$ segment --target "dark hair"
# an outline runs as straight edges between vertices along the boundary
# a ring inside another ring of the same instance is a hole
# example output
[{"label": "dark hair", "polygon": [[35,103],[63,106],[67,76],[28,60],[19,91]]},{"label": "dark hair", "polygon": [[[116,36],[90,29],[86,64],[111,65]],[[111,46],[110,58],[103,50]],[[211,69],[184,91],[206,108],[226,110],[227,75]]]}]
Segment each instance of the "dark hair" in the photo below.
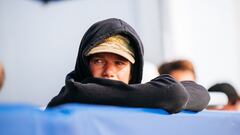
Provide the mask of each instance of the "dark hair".
[{"label": "dark hair", "polygon": [[239,97],[236,90],[231,84],[227,83],[220,83],[216,84],[212,86],[207,90],[210,91],[222,92],[226,94],[228,98],[229,102],[230,103],[228,104],[235,105],[237,101],[239,98]]},{"label": "dark hair", "polygon": [[164,63],[158,67],[158,70],[159,74],[169,74],[174,71],[177,70],[188,70],[192,72],[195,78],[196,78],[194,67],[192,63],[188,60],[174,60],[176,61],[168,62]]},{"label": "dark hair", "polygon": [[2,87],[4,82],[5,76],[5,74],[4,69],[2,64],[0,64],[0,90]]}]

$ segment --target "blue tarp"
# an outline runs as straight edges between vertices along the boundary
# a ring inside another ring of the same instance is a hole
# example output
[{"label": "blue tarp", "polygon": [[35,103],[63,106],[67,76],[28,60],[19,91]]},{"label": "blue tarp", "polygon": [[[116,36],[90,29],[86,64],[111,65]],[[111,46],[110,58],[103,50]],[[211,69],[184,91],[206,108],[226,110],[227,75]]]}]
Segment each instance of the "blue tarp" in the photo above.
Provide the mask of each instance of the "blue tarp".
[{"label": "blue tarp", "polygon": [[0,135],[114,135],[168,135],[240,135],[240,112],[203,111],[198,113],[189,112],[185,111],[177,114],[168,114],[165,110],[160,109],[133,108],[109,106],[94,105],[80,104],[68,104],[44,111],[40,110],[35,106],[25,105],[0,105]]}]

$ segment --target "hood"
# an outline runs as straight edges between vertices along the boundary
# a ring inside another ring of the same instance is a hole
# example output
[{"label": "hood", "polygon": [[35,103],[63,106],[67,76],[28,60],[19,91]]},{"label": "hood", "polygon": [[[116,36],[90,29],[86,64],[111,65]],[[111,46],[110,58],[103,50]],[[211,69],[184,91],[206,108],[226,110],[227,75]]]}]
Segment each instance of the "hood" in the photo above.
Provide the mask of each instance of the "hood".
[{"label": "hood", "polygon": [[139,37],[133,28],[125,22],[119,19],[113,18],[97,22],[90,27],[87,31],[83,37],[79,47],[78,54],[76,62],[75,69],[72,73],[73,76],[75,80],[76,81],[80,82],[89,77],[92,77],[88,63],[87,57],[85,56],[87,52],[91,49],[97,44],[101,43],[104,39],[117,34],[123,35],[129,39],[131,44],[134,49],[135,57],[135,62],[133,66],[131,67],[133,68],[132,73],[132,77],[130,81],[128,82],[131,84],[141,83],[142,78],[143,66],[143,54],[144,52],[142,43]]}]

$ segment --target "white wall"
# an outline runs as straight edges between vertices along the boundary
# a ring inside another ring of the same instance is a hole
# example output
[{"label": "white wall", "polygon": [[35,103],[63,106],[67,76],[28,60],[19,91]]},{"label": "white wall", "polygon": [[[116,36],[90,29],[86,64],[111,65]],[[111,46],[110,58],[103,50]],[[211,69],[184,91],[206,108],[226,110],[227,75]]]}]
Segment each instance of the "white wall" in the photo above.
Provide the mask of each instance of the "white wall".
[{"label": "white wall", "polygon": [[240,31],[239,26],[239,18],[235,17],[239,14],[240,3],[236,0],[164,0],[164,15],[163,19],[164,23],[163,30],[163,40],[165,52],[164,55],[164,60],[169,60],[179,58],[186,58],[192,60],[195,65],[197,70],[198,82],[207,87],[217,82],[227,81],[227,82],[231,83],[240,90],[240,57],[239,53],[240,49],[239,42]]},{"label": "white wall", "polygon": [[[160,37],[159,33],[159,29],[153,29],[158,26],[159,18],[158,16],[151,17],[152,12],[157,12],[158,6],[158,0],[150,0],[147,4],[154,5],[156,6],[149,10],[142,5],[146,4],[146,1],[131,0],[123,0],[119,1],[111,0],[74,0],[55,2],[50,3],[46,5],[34,0],[0,0],[0,61],[4,64],[6,72],[6,80],[2,91],[0,94],[0,102],[21,102],[42,105],[46,105],[50,99],[58,93],[64,84],[65,77],[67,73],[73,70],[80,41],[84,33],[91,25],[97,21],[112,17],[120,18],[124,20],[134,27],[139,34],[146,46],[146,59],[157,62],[158,59],[152,59],[154,52],[157,56],[160,50],[160,40],[156,37]],[[158,45],[153,53],[148,47],[152,48],[155,46],[154,42]],[[154,39],[148,35],[149,33],[155,35]]]}]

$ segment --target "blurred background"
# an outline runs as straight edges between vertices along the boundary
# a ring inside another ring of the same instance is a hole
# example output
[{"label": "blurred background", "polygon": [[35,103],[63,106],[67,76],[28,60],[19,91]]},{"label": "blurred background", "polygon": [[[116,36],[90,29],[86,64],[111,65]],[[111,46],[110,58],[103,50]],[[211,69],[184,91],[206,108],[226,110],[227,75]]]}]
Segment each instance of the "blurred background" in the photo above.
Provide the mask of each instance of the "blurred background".
[{"label": "blurred background", "polygon": [[41,106],[45,106],[53,96],[57,95],[64,84],[66,74],[74,69],[79,44],[83,35],[92,24],[98,21],[108,18],[120,18],[127,22],[135,29],[142,39],[145,49],[145,55],[144,57],[147,62],[157,66],[163,62],[182,58],[191,60],[195,66],[197,77],[197,82],[201,84],[207,88],[218,82],[228,82],[234,85],[240,91],[240,0],[123,0],[119,1],[113,0],[54,0],[50,1],[46,0],[0,0],[0,62],[4,65],[6,76],[5,82],[0,95],[0,103],[27,103]]}]

